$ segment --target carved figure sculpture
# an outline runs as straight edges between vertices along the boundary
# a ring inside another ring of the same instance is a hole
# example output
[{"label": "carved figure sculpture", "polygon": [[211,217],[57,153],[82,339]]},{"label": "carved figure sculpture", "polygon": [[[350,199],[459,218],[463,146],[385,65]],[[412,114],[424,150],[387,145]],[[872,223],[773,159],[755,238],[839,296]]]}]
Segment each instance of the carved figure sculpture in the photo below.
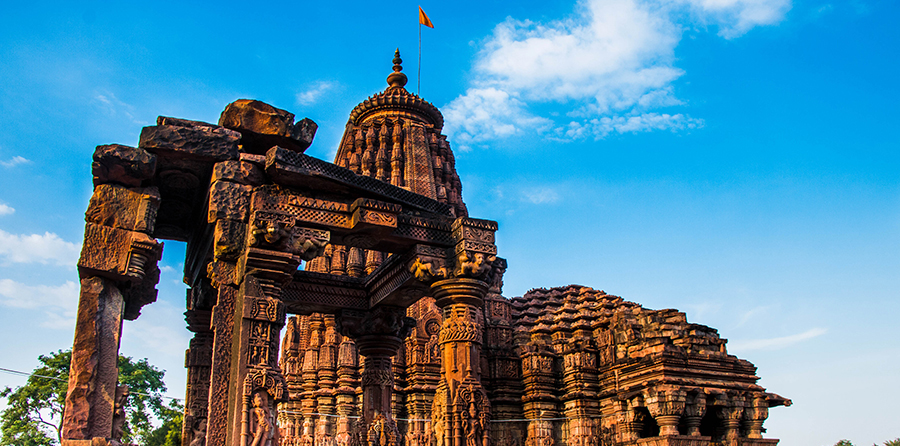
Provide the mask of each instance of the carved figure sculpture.
[{"label": "carved figure sculpture", "polygon": [[433,414],[432,423],[432,427],[436,440],[436,446],[445,446],[444,431],[445,433],[444,419],[442,411],[442,407],[436,406]]},{"label": "carved figure sculpture", "polygon": [[205,446],[206,438],[207,422],[207,418],[201,418],[195,421],[192,431],[193,438],[189,446]]},{"label": "carved figure sculpture", "polygon": [[275,436],[275,423],[268,403],[268,399],[265,391],[257,391],[253,397],[253,410],[251,430],[253,435],[253,439],[250,446],[273,446],[273,440]]},{"label": "carved figure sculpture", "polygon": [[463,415],[466,417],[465,424],[466,446],[481,446],[482,429],[481,422],[478,416],[477,410],[474,403],[470,403],[467,413]]}]

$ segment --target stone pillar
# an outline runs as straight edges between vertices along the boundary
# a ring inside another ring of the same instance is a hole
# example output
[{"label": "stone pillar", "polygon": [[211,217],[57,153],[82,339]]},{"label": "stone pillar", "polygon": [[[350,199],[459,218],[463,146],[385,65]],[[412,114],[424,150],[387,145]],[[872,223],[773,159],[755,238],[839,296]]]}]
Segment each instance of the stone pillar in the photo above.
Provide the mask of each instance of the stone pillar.
[{"label": "stone pillar", "polygon": [[95,188],[85,215],[85,236],[78,267],[81,285],[66,402],[66,410],[63,416],[61,437],[65,440],[115,439],[114,418],[118,377],[118,353],[123,319],[137,319],[142,306],[155,301],[159,273],[156,264],[161,254],[162,245],[152,238],[160,197],[157,187],[139,187],[155,175],[156,158],[142,149],[118,145],[98,146],[93,157],[92,171]]},{"label": "stone pillar", "polygon": [[730,402],[731,405],[720,409],[722,415],[723,433],[722,443],[727,446],[738,446],[740,425],[743,409],[744,408],[734,402]]},{"label": "stone pillar", "polygon": [[651,399],[648,409],[659,427],[659,436],[679,436],[678,425],[685,408],[685,397],[684,392],[667,388],[666,390],[658,390],[655,397]]},{"label": "stone pillar", "polygon": [[336,399],[336,410],[339,416],[335,436],[335,442],[337,446],[349,446],[352,429],[349,417],[357,416],[357,398],[355,389],[359,386],[359,356],[354,342],[348,336],[343,338],[338,350],[338,361]]},{"label": "stone pillar", "polygon": [[189,329],[195,334],[186,353],[185,364],[187,371],[187,381],[185,401],[185,409],[182,433],[182,446],[190,446],[196,437],[201,437],[205,440],[208,422],[209,393],[213,342],[213,333],[210,326],[211,320],[211,310],[189,310],[184,314]]},{"label": "stone pillar", "polygon": [[235,307],[238,291],[234,286],[221,284],[218,288],[218,295],[217,302],[212,310],[211,323],[213,339],[209,393],[206,446],[225,446],[227,437],[229,414],[230,408],[228,403],[231,390],[231,368],[233,336],[235,321]]},{"label": "stone pillar", "polygon": [[442,310],[443,318],[439,339],[441,354],[441,379],[433,405],[433,420],[435,434],[444,437],[438,440],[438,446],[487,446],[490,442],[490,403],[481,384],[480,353],[482,342],[482,322],[478,317],[483,305],[483,298],[489,286],[481,280],[458,277],[436,282],[431,285],[436,305]]},{"label": "stone pillar", "polygon": [[117,362],[124,305],[123,295],[112,281],[99,277],[89,277],[82,280],[70,371],[63,425],[62,438],[68,439],[89,440],[94,437],[111,438],[118,372]]},{"label": "stone pillar", "polygon": [[391,412],[393,385],[393,372],[392,357],[397,354],[403,340],[415,325],[415,319],[405,317],[405,309],[392,307],[377,307],[365,312],[344,310],[338,320],[341,333],[353,339],[359,354],[365,358],[363,371],[361,377],[363,410],[350,439],[350,444],[361,446],[397,446],[401,445],[400,436]]},{"label": "stone pillar", "polygon": [[529,419],[525,446],[544,446],[553,444],[553,439],[547,422],[542,419],[558,417],[558,398],[554,395],[556,388],[556,381],[554,375],[554,365],[557,355],[538,339],[532,339],[532,342],[525,346],[525,352],[522,356],[522,372],[525,389],[524,393],[523,404],[525,418]]},{"label": "stone pillar", "polygon": [[754,439],[762,438],[762,427],[764,422],[768,416],[768,404],[764,395],[756,395],[750,402],[749,406],[744,409],[743,416],[743,423],[744,429],[747,433],[746,437]]},{"label": "stone pillar", "polygon": [[699,428],[702,419],[706,412],[706,394],[701,392],[697,392],[688,398],[688,401],[685,407],[684,418],[687,429],[687,434],[690,436],[701,436]]}]

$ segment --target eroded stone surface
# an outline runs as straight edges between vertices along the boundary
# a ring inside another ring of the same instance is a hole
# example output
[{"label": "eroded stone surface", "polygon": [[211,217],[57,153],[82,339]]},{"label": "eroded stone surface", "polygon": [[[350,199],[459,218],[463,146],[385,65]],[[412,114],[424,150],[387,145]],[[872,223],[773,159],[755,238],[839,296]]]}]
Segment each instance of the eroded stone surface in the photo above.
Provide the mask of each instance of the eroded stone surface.
[{"label": "eroded stone surface", "polygon": [[221,115],[219,125],[241,132],[243,136],[242,144],[244,152],[260,154],[264,153],[274,145],[280,145],[299,152],[304,151],[312,142],[318,126],[311,120],[306,118],[294,124],[294,114],[257,100],[241,99],[228,105]]},{"label": "eroded stone surface", "polygon": [[141,131],[139,146],[157,154],[172,158],[173,157],[196,158],[213,161],[222,161],[238,158],[238,143],[241,137],[240,133],[221,127],[191,127],[176,125],[145,126]]},{"label": "eroded stone surface", "polygon": [[143,181],[153,178],[156,168],[156,156],[142,149],[116,144],[98,146],[93,155],[92,172],[94,185],[109,183],[115,183],[130,187],[139,187]]},{"label": "eroded stone surface", "polygon": [[86,440],[96,437],[109,438],[112,432],[112,423],[118,372],[117,363],[120,332],[124,303],[122,294],[114,283],[101,277],[82,278],[76,326],[62,434],[64,438]]},{"label": "eroded stone surface", "polygon": [[110,184],[102,184],[95,188],[89,204],[85,216],[87,222],[110,227],[152,234],[160,201],[160,194],[156,187],[132,189]]},{"label": "eroded stone surface", "polygon": [[[80,258],[78,262],[79,273],[83,277],[97,275],[106,277],[114,280],[139,281],[144,278],[144,267],[158,260],[162,247],[156,240],[141,232],[129,231],[91,223],[87,223],[85,229],[85,238]],[[137,252],[138,256],[133,255]]]},{"label": "eroded stone surface", "polygon": [[265,174],[262,167],[256,163],[245,161],[223,161],[215,165],[213,172],[212,182],[222,180],[255,186],[262,185],[265,181]]},{"label": "eroded stone surface", "polygon": [[210,186],[210,195],[207,222],[212,223],[219,219],[228,219],[242,221],[246,220],[252,186],[235,183],[228,181],[217,181]]}]

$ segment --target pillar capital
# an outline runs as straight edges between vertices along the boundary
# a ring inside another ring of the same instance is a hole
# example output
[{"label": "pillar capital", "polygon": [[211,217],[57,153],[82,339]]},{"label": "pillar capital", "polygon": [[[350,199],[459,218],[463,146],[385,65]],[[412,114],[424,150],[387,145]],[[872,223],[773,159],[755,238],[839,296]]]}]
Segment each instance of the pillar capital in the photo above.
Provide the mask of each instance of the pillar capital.
[{"label": "pillar capital", "polygon": [[488,290],[489,286],[486,282],[480,280],[468,278],[453,278],[435,282],[431,286],[432,292],[436,305],[441,308],[445,307],[451,304],[466,304],[481,308],[484,303],[483,299]]}]

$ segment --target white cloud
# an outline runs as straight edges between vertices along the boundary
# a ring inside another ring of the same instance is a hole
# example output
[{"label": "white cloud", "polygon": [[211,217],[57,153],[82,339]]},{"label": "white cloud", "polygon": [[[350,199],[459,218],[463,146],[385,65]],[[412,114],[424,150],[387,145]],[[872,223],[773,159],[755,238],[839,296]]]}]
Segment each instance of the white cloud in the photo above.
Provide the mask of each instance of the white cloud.
[{"label": "white cloud", "polygon": [[0,279],[0,305],[13,308],[28,309],[39,309],[45,312],[46,318],[41,325],[50,328],[66,328],[71,329],[74,325],[79,295],[79,285],[72,281],[67,281],[63,284],[58,286],[38,285],[28,285],[8,279]]},{"label": "white cloud", "polygon": [[23,235],[11,234],[0,229],[0,258],[13,263],[38,263],[74,267],[80,254],[80,246],[63,240],[55,233],[46,232],[42,235],[38,234]]},{"label": "white cloud", "polygon": [[792,335],[780,337],[752,340],[729,342],[729,351],[739,351],[744,352],[752,350],[775,350],[784,348],[800,342],[814,338],[825,334],[828,330],[821,328],[814,328],[804,332]]},{"label": "white cloud", "polygon": [[299,106],[309,106],[315,103],[327,92],[338,86],[337,82],[325,81],[318,81],[310,86],[304,91],[296,95],[296,100]]},{"label": "white cloud", "polygon": [[97,106],[105,112],[108,116],[113,117],[123,116],[133,123],[141,125],[147,125],[147,123],[137,119],[135,115],[135,111],[134,107],[116,97],[114,93],[105,90],[96,92],[93,98]]},{"label": "white cloud", "polygon": [[526,200],[534,204],[547,204],[557,202],[560,198],[558,193],[553,188],[547,187],[542,187],[540,188],[536,188],[523,191],[523,195]]},{"label": "white cloud", "polygon": [[7,168],[11,168],[17,165],[21,164],[25,164],[31,161],[21,156],[15,156],[7,161],[0,161],[0,165],[1,165]]},{"label": "white cloud", "polygon": [[9,215],[14,213],[15,209],[10,206],[6,205],[7,204],[0,203],[0,216],[5,215]]},{"label": "white cloud", "polygon": [[[790,7],[790,0],[580,0],[571,17],[544,23],[509,18],[498,25],[484,43],[475,63],[473,80],[467,91],[444,107],[448,129],[457,146],[465,149],[491,139],[507,138],[524,131],[549,132],[548,136],[567,139],[602,138],[612,132],[624,133],[657,130],[685,130],[702,126],[702,121],[683,114],[666,114],[656,110],[685,104],[675,96],[673,83],[685,73],[675,66],[675,50],[686,27],[716,25],[724,38],[736,38],[754,27],[779,22]],[[577,118],[574,125],[544,116]]]}]

